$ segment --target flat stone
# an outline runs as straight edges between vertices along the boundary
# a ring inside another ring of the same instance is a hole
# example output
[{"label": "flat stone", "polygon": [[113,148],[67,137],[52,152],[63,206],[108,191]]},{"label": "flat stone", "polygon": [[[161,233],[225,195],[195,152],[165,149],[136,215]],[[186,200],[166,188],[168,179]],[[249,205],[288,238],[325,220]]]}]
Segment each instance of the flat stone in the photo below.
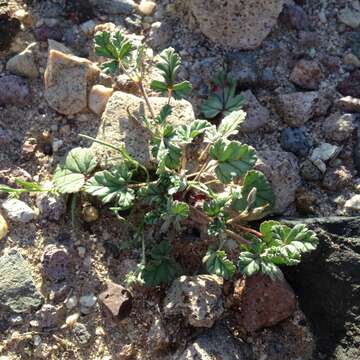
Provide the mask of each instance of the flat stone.
[{"label": "flat stone", "polygon": [[47,67],[45,73],[45,97],[50,106],[59,113],[66,115],[71,115],[83,111],[87,106],[88,87],[91,87],[99,75],[100,71],[97,67],[88,60],[54,50],[50,50],[48,58]]},{"label": "flat stone", "polygon": [[301,183],[301,178],[299,174],[299,165],[296,156],[288,152],[280,151],[257,151],[258,160],[255,166],[256,169],[264,173],[270,182],[274,191],[276,199],[274,210],[275,213],[283,213],[295,200],[296,191]]},{"label": "flat stone", "polygon": [[[146,128],[140,123],[142,115],[150,116],[144,101],[140,98],[136,96],[122,92],[115,91],[108,102],[104,113],[103,114],[96,139],[105,141],[114,145],[125,144],[126,150],[138,161],[143,164],[149,164],[151,158],[149,144],[150,136]],[[172,115],[168,117],[169,123],[176,127],[183,124],[187,124],[193,121],[195,117],[192,106],[187,100],[172,100]],[[91,147],[100,159],[118,156],[118,152],[95,143]],[[167,103],[167,98],[159,97],[150,97],[150,102],[152,103],[155,113],[158,114],[163,106]],[[135,117],[140,121],[138,121],[128,115],[127,109]]]},{"label": "flat stone", "polygon": [[37,309],[41,306],[43,299],[36,287],[32,276],[29,264],[24,259],[16,250],[10,250],[9,252],[0,257],[0,305],[8,307],[12,311],[18,313],[26,312]]},{"label": "flat stone", "polygon": [[341,147],[327,143],[323,143],[314,149],[311,155],[311,159],[314,163],[317,160],[322,160],[320,161],[326,162],[334,158],[338,155],[341,150]]},{"label": "flat stone", "polygon": [[114,15],[121,14],[125,15],[129,15],[133,13],[135,11],[136,7],[136,3],[132,0],[89,0],[92,6],[98,11],[105,14]]},{"label": "flat stone", "polygon": [[295,311],[297,303],[295,294],[289,285],[285,280],[273,280],[267,276],[259,273],[249,277],[240,279],[235,282],[234,287],[234,300],[238,309],[238,313],[236,315],[239,325],[249,332],[253,332],[266,327],[271,327],[288,318]]},{"label": "flat stone", "polygon": [[31,94],[28,82],[27,80],[21,77],[14,75],[7,75],[0,77],[0,106],[12,105],[19,106],[29,105],[31,102]]},{"label": "flat stone", "polygon": [[205,327],[209,328],[213,326],[215,322],[222,314],[224,310],[222,291],[223,279],[215,275],[198,275],[196,276],[182,276],[173,282],[164,301],[164,314],[167,316],[180,315],[184,316],[188,323],[195,327]]},{"label": "flat stone", "polygon": [[[192,0],[188,2],[190,10],[196,19],[201,32],[208,37],[214,42],[224,45],[240,49],[248,50],[258,48],[277,23],[277,19],[282,10],[284,2],[283,0],[234,0],[230,1],[222,0]],[[214,9],[219,9],[219,11],[214,11]]]},{"label": "flat stone", "polygon": [[240,129],[245,133],[250,133],[258,131],[262,128],[268,123],[270,115],[268,109],[260,104],[250,89],[246,91],[241,93],[245,100],[245,105],[244,103],[243,109],[247,114],[245,121],[241,124]]},{"label": "flat stone", "polygon": [[290,76],[290,80],[295,84],[304,89],[309,90],[314,90],[318,89],[321,80],[322,74],[320,67],[316,61],[302,59],[302,60],[298,61],[295,66]]},{"label": "flat stone", "polygon": [[9,59],[6,65],[6,70],[13,74],[26,77],[33,79],[37,77],[39,73],[35,61],[33,51],[36,46],[36,43],[31,43],[25,50]]},{"label": "flat stone", "polygon": [[356,116],[352,114],[345,114],[341,115],[340,113],[335,113],[328,117],[324,122],[322,127],[324,135],[328,140],[332,140],[338,142],[342,142],[351,137],[355,129]]},{"label": "flat stone", "polygon": [[132,297],[130,293],[127,289],[120,285],[112,282],[109,282],[106,290],[99,295],[99,300],[111,314],[115,318],[121,320],[125,318],[130,314],[132,306]]},{"label": "flat stone", "polygon": [[16,199],[9,199],[4,202],[3,202],[2,206],[4,210],[7,217],[11,220],[17,222],[26,223],[32,221],[36,216],[35,211],[31,208],[24,202],[20,200]]},{"label": "flat stone", "polygon": [[348,96],[340,98],[336,102],[336,106],[341,109],[348,112],[353,113],[360,112],[360,99],[351,97],[352,96]]}]

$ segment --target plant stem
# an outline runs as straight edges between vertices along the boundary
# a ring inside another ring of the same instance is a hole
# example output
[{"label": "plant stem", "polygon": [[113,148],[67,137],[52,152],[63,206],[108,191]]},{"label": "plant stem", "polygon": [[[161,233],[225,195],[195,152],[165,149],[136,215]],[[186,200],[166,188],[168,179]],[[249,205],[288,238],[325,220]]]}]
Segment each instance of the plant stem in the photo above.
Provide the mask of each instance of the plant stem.
[{"label": "plant stem", "polygon": [[213,143],[208,143],[204,150],[203,151],[200,155],[199,157],[199,161],[200,163],[203,159],[204,160],[208,153],[212,144]]},{"label": "plant stem", "polygon": [[241,244],[245,244],[249,245],[250,243],[251,242],[247,240],[241,236],[235,233],[231,230],[229,229],[225,229],[225,233],[231,238],[235,240],[239,243]]},{"label": "plant stem", "polygon": [[[258,237],[262,237],[263,235],[263,234],[255,230],[238,224],[234,224],[232,223],[235,227],[239,228],[241,231],[254,234],[255,235]],[[229,223],[228,221],[227,223]]]},{"label": "plant stem", "polygon": [[153,119],[155,119],[155,113],[153,108],[151,104],[142,81],[140,81],[139,83],[138,81],[138,86],[141,93],[145,101]]}]

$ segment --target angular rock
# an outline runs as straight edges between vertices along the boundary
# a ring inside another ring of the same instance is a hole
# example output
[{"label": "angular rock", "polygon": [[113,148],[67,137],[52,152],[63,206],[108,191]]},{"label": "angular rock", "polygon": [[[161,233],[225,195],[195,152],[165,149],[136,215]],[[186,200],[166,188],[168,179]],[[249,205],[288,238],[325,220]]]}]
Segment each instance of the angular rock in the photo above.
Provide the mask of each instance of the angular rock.
[{"label": "angular rock", "polygon": [[[135,117],[139,120],[143,114],[150,116],[145,104],[142,99],[133,95],[121,92],[114,92],[107,104],[106,109],[102,116],[101,122],[96,139],[108,142],[114,145],[124,143],[127,151],[138,161],[144,164],[150,163],[149,135],[146,129]],[[187,124],[193,121],[195,117],[192,106],[187,100],[175,101],[172,101],[172,114],[167,120],[175,127],[183,124]],[[94,143],[92,148],[99,158],[112,157],[118,156],[118,153],[101,145]],[[157,97],[149,97],[152,104],[155,112],[157,115],[161,109],[167,102],[167,98]],[[133,116],[129,117],[127,109]]]},{"label": "angular rock", "polygon": [[65,115],[75,114],[85,109],[87,105],[88,88],[95,82],[100,72],[98,68],[88,60],[54,50],[50,50],[48,58],[47,67],[45,73],[45,96],[47,101],[52,108],[58,112]]},{"label": "angular rock", "polygon": [[306,30],[309,26],[309,21],[308,17],[306,13],[302,7],[298,5],[286,5],[281,15],[281,19],[289,28],[300,31],[301,30]]},{"label": "angular rock", "polygon": [[341,142],[351,137],[355,129],[355,125],[356,117],[352,114],[345,114],[341,115],[340,113],[335,113],[327,118],[324,122],[322,127],[324,134],[327,139],[332,140],[337,142]]},{"label": "angular rock", "polygon": [[274,281],[269,277],[259,273],[247,278],[243,278],[236,281],[234,285],[234,297],[235,305],[238,310],[236,315],[239,325],[249,332],[253,332],[266,327],[270,327],[275,325],[291,316],[295,310],[297,303],[296,296],[286,280],[278,280]]},{"label": "angular rock", "polygon": [[33,79],[37,77],[39,73],[35,61],[33,51],[36,46],[36,43],[32,43],[24,50],[20,53],[9,59],[6,65],[6,70],[13,74],[26,77]]},{"label": "angular rock", "polygon": [[304,180],[311,181],[318,181],[322,179],[323,177],[323,173],[319,168],[319,167],[314,164],[310,159],[306,159],[302,164],[300,168],[300,173]]},{"label": "angular rock", "polygon": [[221,316],[224,310],[223,303],[222,289],[223,279],[215,275],[199,275],[197,276],[182,276],[174,281],[164,301],[164,312],[165,316],[180,315],[184,316],[189,324],[195,327],[212,327],[217,319]]},{"label": "angular rock", "polygon": [[352,113],[360,112],[360,99],[351,97],[352,96],[345,96],[347,97],[343,97],[336,101],[336,106],[342,110]]},{"label": "angular rock", "polygon": [[[240,49],[248,50],[257,48],[268,35],[276,24],[278,16],[281,13],[284,2],[283,0],[269,0],[265,1],[259,0],[235,0],[231,1],[219,0],[207,1],[209,0],[189,0],[189,9],[196,19],[199,27],[203,34],[215,42],[224,45]],[[214,9],[222,9],[219,11],[214,11]]]},{"label": "angular rock", "polygon": [[346,201],[344,206],[346,210],[352,210],[357,212],[360,211],[360,195],[358,194],[351,197],[351,198]]},{"label": "angular rock", "polygon": [[354,29],[356,29],[360,24],[360,9],[354,9],[350,7],[345,7],[345,8],[339,11],[338,16],[339,21],[348,26]]},{"label": "angular rock", "polygon": [[13,105],[20,106],[27,105],[31,103],[31,95],[29,86],[27,80],[21,77],[14,75],[7,75],[0,77],[0,106]]},{"label": "angular rock", "polygon": [[330,191],[334,191],[341,190],[348,186],[351,182],[352,178],[352,174],[351,173],[346,167],[342,166],[341,166],[337,168],[328,168],[325,174],[322,185],[326,189]]},{"label": "angular rock", "polygon": [[121,320],[125,318],[130,314],[132,306],[132,297],[130,293],[127,289],[120,285],[112,282],[109,282],[106,290],[99,295],[99,300],[111,314],[115,318]]},{"label": "angular rock", "polygon": [[69,276],[70,270],[70,256],[68,251],[63,245],[59,246],[51,244],[45,247],[44,252],[42,258],[42,270],[46,278],[53,282],[60,281],[65,279]]},{"label": "angular rock", "polygon": [[141,2],[138,7],[139,12],[144,16],[152,16],[155,11],[156,7],[156,3],[152,1],[141,1]]},{"label": "angular rock", "polygon": [[136,3],[132,0],[89,0],[91,4],[94,8],[95,9],[102,13],[112,15],[122,14],[125,15],[129,15],[134,12],[136,8]]},{"label": "angular rock", "polygon": [[90,340],[92,337],[87,328],[84,324],[80,323],[76,323],[74,326],[73,330],[73,334],[75,339],[79,345],[83,346],[87,344]]},{"label": "angular rock", "polygon": [[309,90],[314,90],[318,89],[321,80],[322,74],[320,67],[316,61],[312,61],[301,59],[303,60],[298,61],[295,66],[290,76],[290,80],[295,84],[304,89]]},{"label": "angular rock", "polygon": [[36,198],[36,206],[40,209],[40,213],[43,217],[57,222],[66,211],[66,205],[64,200],[62,196],[50,194],[45,192],[46,193],[40,193]]},{"label": "angular rock", "polygon": [[12,41],[21,29],[21,24],[19,20],[15,18],[10,15],[10,8],[8,5],[8,1],[0,0],[0,35],[1,33],[0,40],[0,51],[4,51],[10,47]]},{"label": "angular rock", "polygon": [[346,79],[342,81],[338,84],[337,89],[342,95],[349,96],[356,98],[360,98],[360,69],[353,71]]},{"label": "angular rock", "polygon": [[165,326],[165,321],[164,321],[159,317],[155,317],[148,334],[148,343],[151,348],[155,348],[157,351],[161,351],[166,349],[167,348],[168,348],[171,343],[170,337]]},{"label": "angular rock", "polygon": [[9,199],[4,202],[3,202],[2,206],[4,210],[7,217],[11,220],[17,222],[25,223],[29,222],[35,218],[36,216],[35,211],[31,208],[24,202],[20,200],[16,199]]},{"label": "angular rock", "polygon": [[277,100],[277,107],[280,114],[284,122],[293,127],[299,127],[305,124],[310,119],[315,116],[316,112],[316,106],[319,100],[319,96],[318,92],[297,92],[295,93],[280,95]]},{"label": "angular rock", "polygon": [[0,213],[0,240],[1,240],[7,235],[8,231],[8,226],[6,221],[2,215]]},{"label": "angular rock", "polygon": [[80,297],[79,304],[80,302],[81,308],[81,313],[86,315],[91,313],[92,309],[92,307],[96,304],[97,300],[97,298],[93,293],[89,293]]},{"label": "angular rock", "polygon": [[106,107],[106,105],[113,92],[113,88],[108,88],[102,85],[95,85],[91,88],[89,96],[88,105],[88,106],[90,110],[99,115],[103,113]]},{"label": "angular rock", "polygon": [[57,327],[63,324],[66,316],[65,311],[63,308],[54,306],[50,304],[44,304],[41,309],[36,312],[37,317],[38,317],[40,325],[43,328],[52,328]]},{"label": "angular rock", "polygon": [[57,26],[55,26],[51,27],[45,24],[43,24],[35,29],[34,34],[36,40],[40,42],[45,42],[51,39],[57,41],[61,41],[63,36],[63,32],[62,29]]},{"label": "angular rock", "polygon": [[286,128],[281,132],[280,141],[282,148],[286,151],[291,152],[298,156],[304,157],[307,156],[310,151],[312,144],[312,139],[306,131],[302,128]]},{"label": "angular rock", "polygon": [[263,172],[270,182],[276,198],[274,210],[275,213],[283,213],[295,200],[295,194],[297,189],[301,183],[301,179],[299,173],[299,165],[296,156],[290,153],[281,151],[260,151],[256,154],[258,155],[258,160],[255,166],[256,169]]},{"label": "angular rock", "polygon": [[319,160],[326,162],[330,160],[335,158],[339,153],[341,151],[341,147],[327,143],[323,143],[314,149],[311,155],[311,160],[315,163]]},{"label": "angular rock", "polygon": [[250,133],[255,132],[259,130],[266,125],[269,120],[270,113],[269,113],[268,109],[260,104],[250,89],[246,91],[241,93],[245,100],[245,103],[243,108],[247,115],[245,121],[241,125],[240,129],[245,133]]},{"label": "angular rock", "polygon": [[225,325],[221,323],[209,330],[204,334],[195,339],[185,350],[179,357],[175,357],[174,360],[218,360],[245,360],[254,359],[249,345],[234,338]]},{"label": "angular rock", "polygon": [[360,314],[359,303],[360,275],[359,267],[360,261],[360,222],[359,217],[348,218],[344,217],[332,217],[328,218],[299,219],[292,221],[281,221],[293,226],[299,223],[304,223],[318,234],[320,242],[316,250],[310,254],[305,255],[299,265],[294,267],[288,267],[283,270],[287,279],[297,293],[301,307],[312,326],[316,341],[317,351],[313,358],[356,360],[360,358],[360,329],[359,318]]},{"label": "angular rock", "polygon": [[39,308],[43,301],[42,296],[36,288],[34,281],[31,274],[30,266],[18,252],[14,249],[0,257],[0,306],[4,306],[10,308],[11,311],[18,313],[27,312]]}]

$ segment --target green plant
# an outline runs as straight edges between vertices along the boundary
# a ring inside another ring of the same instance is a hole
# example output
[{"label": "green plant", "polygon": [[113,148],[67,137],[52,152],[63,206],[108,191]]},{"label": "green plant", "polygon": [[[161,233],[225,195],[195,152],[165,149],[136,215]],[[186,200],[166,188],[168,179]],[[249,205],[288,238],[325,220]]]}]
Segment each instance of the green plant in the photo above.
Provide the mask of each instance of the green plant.
[{"label": "green plant", "polygon": [[[102,33],[95,36],[96,53],[111,59],[102,65],[108,72],[118,69],[128,75],[139,87],[147,105],[149,115],[137,120],[151,133],[150,145],[153,158],[151,169],[147,169],[130,155],[122,144],[110,144],[82,135],[85,138],[116,150],[121,160],[110,169],[99,169],[97,161],[90,149],[78,148],[71,150],[54,174],[54,191],[73,196],[72,208],[76,208],[78,192],[97,198],[104,204],[108,204],[119,220],[129,222],[121,214],[125,210],[135,207],[139,216],[138,223],[129,225],[134,229],[136,239],[142,244],[142,258],[137,270],[126,277],[129,282],[137,281],[152,286],[170,282],[181,270],[172,255],[170,243],[162,241],[148,251],[144,233],[149,227],[157,227],[160,233],[166,233],[171,227],[181,233],[186,219],[205,227],[212,244],[203,260],[207,271],[221,276],[225,279],[231,279],[237,270],[248,276],[260,271],[274,278],[282,276],[278,265],[293,265],[299,262],[302,253],[313,250],[317,242],[316,235],[302,224],[291,229],[276,222],[264,222],[257,231],[245,225],[248,221],[260,219],[269,213],[275,202],[275,197],[268,181],[262,173],[253,169],[257,159],[255,148],[231,139],[236,134],[246,115],[239,107],[240,99],[235,93],[235,85],[227,75],[218,75],[217,82],[226,85],[217,95],[221,108],[207,105],[207,114],[215,117],[215,108],[220,112],[226,111],[218,127],[205,120],[196,120],[189,124],[174,127],[169,120],[172,111],[171,98],[179,99],[190,92],[192,86],[187,82],[176,83],[176,77],[180,64],[180,59],[173,49],[163,50],[156,65],[164,80],[151,81],[151,89],[169,97],[159,114],[155,114],[145,89],[144,82],[143,46],[136,47],[121,34]],[[187,160],[189,147],[198,138],[205,144],[198,155],[197,170],[190,171]],[[238,267],[227,257],[225,244],[230,238],[238,242],[239,256]],[[22,189],[0,188],[3,192],[20,194],[25,191],[39,191],[39,186],[18,183]],[[220,93],[225,103],[220,101]]]}]

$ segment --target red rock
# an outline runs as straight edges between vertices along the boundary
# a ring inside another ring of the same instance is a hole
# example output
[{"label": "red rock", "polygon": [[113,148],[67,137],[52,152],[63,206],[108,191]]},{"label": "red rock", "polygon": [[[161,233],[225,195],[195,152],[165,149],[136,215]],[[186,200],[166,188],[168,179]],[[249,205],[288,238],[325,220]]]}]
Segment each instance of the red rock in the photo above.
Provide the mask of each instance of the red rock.
[{"label": "red rock", "polygon": [[316,61],[312,61],[301,59],[303,60],[298,61],[293,70],[290,76],[290,80],[294,83],[302,88],[309,90],[314,90],[318,89],[321,80],[322,74],[320,67]]},{"label": "red rock", "polygon": [[295,294],[288,283],[284,280],[272,281],[270,277],[261,274],[257,274],[247,278],[242,278],[236,281],[234,287],[234,305],[238,310],[237,316],[238,324],[248,332],[252,332],[266,327],[270,327],[275,325],[291,316],[295,310],[297,302]]},{"label": "red rock", "polygon": [[132,297],[130,293],[127,289],[120,285],[112,282],[109,282],[106,290],[99,295],[99,300],[111,314],[115,318],[119,320],[126,318],[129,314],[131,310],[132,306]]}]

